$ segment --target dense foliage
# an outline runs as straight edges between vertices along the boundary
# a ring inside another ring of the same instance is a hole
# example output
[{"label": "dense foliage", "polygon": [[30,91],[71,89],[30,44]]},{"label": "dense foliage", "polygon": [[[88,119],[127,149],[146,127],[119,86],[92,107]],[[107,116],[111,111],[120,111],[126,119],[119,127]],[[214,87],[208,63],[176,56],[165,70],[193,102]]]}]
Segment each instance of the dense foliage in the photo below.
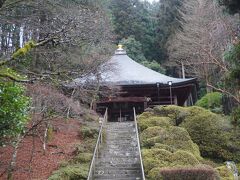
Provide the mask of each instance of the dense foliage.
[{"label": "dense foliage", "polygon": [[239,13],[240,11],[240,4],[239,0],[219,0],[219,1],[221,5],[225,5],[231,14],[232,13]]},{"label": "dense foliage", "polygon": [[230,71],[227,77],[226,78],[226,84],[232,88],[239,88],[240,86],[240,60],[239,62],[240,54],[240,42],[238,42],[232,46],[229,51],[226,51],[225,54],[224,59],[230,63],[230,67],[231,67]]},{"label": "dense foliage", "polygon": [[[149,112],[145,112],[138,117],[138,122],[141,133],[140,137],[143,150],[143,157],[146,174],[149,179],[162,179],[164,175],[160,172],[166,172],[166,177],[169,175],[173,177],[186,178],[189,176],[195,176],[200,171],[207,176],[211,174],[216,178],[217,176],[216,169],[222,178],[231,178],[232,176],[229,170],[225,167],[220,166],[214,170],[215,166],[213,162],[208,161],[202,158],[208,158],[222,162],[229,160],[233,160],[238,163],[240,159],[239,136],[234,131],[229,121],[218,115],[199,107],[190,107],[166,106],[159,106]],[[213,166],[211,167],[205,167],[204,163]],[[210,171],[204,171],[204,167]],[[180,172],[178,168],[182,169],[180,174]]]},{"label": "dense foliage", "polygon": [[1,82],[0,80],[0,145],[2,145],[8,141],[15,137],[19,134],[23,132],[25,126],[29,116],[28,115],[30,99],[29,98],[25,96],[25,88],[17,83],[11,82]]},{"label": "dense foliage", "polygon": [[[130,55],[133,59],[137,61],[144,61],[144,65],[151,68],[154,62],[154,67],[153,69],[158,71],[163,72],[160,67],[155,68],[157,63],[162,63],[167,60],[167,55],[166,46],[168,38],[180,27],[179,19],[181,18],[179,12],[178,14],[178,9],[181,5],[181,1],[171,0],[149,3],[148,1],[132,0],[125,0],[121,1],[115,0],[108,1],[114,31],[117,37],[116,43],[122,42],[126,44],[132,41],[132,45],[138,45],[138,51],[137,51],[134,49],[128,48],[128,52]],[[137,52],[140,53],[136,55],[136,51]],[[134,53],[135,55],[131,56]]]},{"label": "dense foliage", "polygon": [[214,92],[212,93],[208,93],[199,100],[196,102],[196,106],[198,106],[211,110],[213,112],[218,113],[222,113],[222,94],[218,92]]}]

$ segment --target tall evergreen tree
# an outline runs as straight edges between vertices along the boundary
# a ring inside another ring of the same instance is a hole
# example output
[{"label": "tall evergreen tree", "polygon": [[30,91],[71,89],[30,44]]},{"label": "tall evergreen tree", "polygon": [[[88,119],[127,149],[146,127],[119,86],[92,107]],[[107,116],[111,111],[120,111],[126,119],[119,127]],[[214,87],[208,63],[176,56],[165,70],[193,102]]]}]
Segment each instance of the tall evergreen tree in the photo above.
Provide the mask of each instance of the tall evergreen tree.
[{"label": "tall evergreen tree", "polygon": [[239,13],[240,11],[240,1],[238,0],[219,0],[219,1],[221,5],[225,5],[231,14],[232,13]]},{"label": "tall evergreen tree", "polygon": [[121,1],[117,0],[111,0],[110,7],[112,14],[112,18],[114,27],[114,31],[117,37],[117,44],[121,39],[126,39],[131,36],[137,41],[141,43],[143,53],[145,57],[149,60],[157,60],[161,59],[161,54],[159,53],[159,49],[157,49],[155,38],[156,37],[156,33],[155,29],[156,25],[156,14],[159,3],[152,4],[147,1],[133,0],[125,0]]},{"label": "tall evergreen tree", "polygon": [[184,0],[161,0],[161,5],[160,3],[159,11],[157,15],[158,20],[157,21],[157,25],[156,29],[157,35],[156,39],[158,48],[161,53],[162,57],[162,59],[166,60],[167,58],[167,54],[166,45],[169,38],[171,36],[176,32],[176,30],[181,28],[181,22],[180,24],[181,15],[178,10],[182,5],[182,1]]}]

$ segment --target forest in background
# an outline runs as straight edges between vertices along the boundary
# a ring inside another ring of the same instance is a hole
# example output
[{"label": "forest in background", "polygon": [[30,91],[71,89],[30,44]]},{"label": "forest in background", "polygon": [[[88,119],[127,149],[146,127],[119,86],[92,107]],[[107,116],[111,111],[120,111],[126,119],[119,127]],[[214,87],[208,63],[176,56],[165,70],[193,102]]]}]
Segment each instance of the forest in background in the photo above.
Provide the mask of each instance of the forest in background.
[{"label": "forest in background", "polygon": [[[225,112],[232,115],[233,120],[237,125],[240,117],[240,60],[239,21],[240,5],[238,0],[163,0],[151,3],[147,1],[133,0],[104,0],[100,1],[92,0],[0,0],[0,145],[5,146],[10,144],[17,150],[22,138],[30,134],[36,134],[40,126],[41,133],[37,135],[43,139],[43,149],[47,139],[47,134],[51,131],[53,118],[57,115],[63,117],[82,117],[82,108],[77,99],[81,98],[81,103],[87,105],[91,104],[99,90],[98,85],[93,87],[79,87],[70,92],[63,89],[62,85],[69,82],[78,77],[84,77],[92,73],[96,74],[100,73],[98,67],[112,55],[117,44],[122,43],[127,51],[129,56],[138,62],[156,71],[177,77],[182,77],[184,68],[186,77],[198,77],[200,84],[200,97],[204,96],[202,101],[197,103],[201,106],[221,113]],[[9,179],[11,178],[16,154],[13,153],[13,158],[8,169]],[[30,128],[25,128],[31,118]]]}]

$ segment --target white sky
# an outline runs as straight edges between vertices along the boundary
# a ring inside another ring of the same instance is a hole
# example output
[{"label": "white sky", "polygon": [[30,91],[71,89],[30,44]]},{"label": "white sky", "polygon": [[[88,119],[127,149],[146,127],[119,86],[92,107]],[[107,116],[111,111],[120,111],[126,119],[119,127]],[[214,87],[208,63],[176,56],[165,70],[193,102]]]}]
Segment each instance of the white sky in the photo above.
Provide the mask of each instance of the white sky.
[{"label": "white sky", "polygon": [[156,1],[160,1],[158,0],[146,0],[150,2]]}]

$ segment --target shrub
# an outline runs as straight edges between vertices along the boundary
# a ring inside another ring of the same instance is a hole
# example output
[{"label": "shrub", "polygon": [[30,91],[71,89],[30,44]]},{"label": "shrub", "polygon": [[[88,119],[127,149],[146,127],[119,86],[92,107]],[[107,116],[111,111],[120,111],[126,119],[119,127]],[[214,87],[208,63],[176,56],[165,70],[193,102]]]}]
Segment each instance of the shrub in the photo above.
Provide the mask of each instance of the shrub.
[{"label": "shrub", "polygon": [[97,137],[98,133],[98,129],[94,127],[82,126],[80,129],[80,134],[82,137],[83,138],[93,138]]},{"label": "shrub", "polygon": [[141,131],[142,131],[148,128],[149,127],[158,126],[163,127],[167,127],[171,125],[173,125],[173,123],[172,123],[170,118],[166,117],[162,117],[154,116],[148,118],[144,118],[140,115],[138,119],[138,124]]},{"label": "shrub", "polygon": [[232,120],[235,125],[239,124],[240,120],[240,107],[236,107],[238,108],[234,108],[231,114],[231,116]]},{"label": "shrub", "polygon": [[218,92],[211,92],[213,93],[208,93],[199,100],[196,102],[196,106],[199,106],[204,108],[209,109],[213,112],[218,113],[222,113],[222,94]]},{"label": "shrub", "polygon": [[163,149],[156,149],[152,148],[154,149],[145,149],[142,151],[143,157],[144,166],[146,174],[147,174],[154,168],[172,167],[176,167],[193,166],[200,164],[198,160],[190,153],[185,151],[179,150],[173,153]]},{"label": "shrub", "polygon": [[16,137],[18,134],[22,133],[28,119],[28,112],[30,104],[30,100],[29,98],[25,96],[25,91],[24,87],[16,83],[12,82],[2,82],[0,78],[0,145],[4,145],[5,141]]},{"label": "shrub", "polygon": [[225,166],[219,166],[221,167],[217,167],[216,169],[220,175],[223,180],[233,180],[234,178],[233,173]]},{"label": "shrub", "polygon": [[[154,147],[156,148],[157,145],[162,144],[167,146],[172,149],[170,151],[178,150],[179,149],[187,151],[193,154],[196,158],[200,160],[201,159],[199,149],[197,145],[193,143],[188,133],[184,128],[172,126],[166,128],[158,127],[160,126],[156,126],[154,127],[150,127],[145,130],[141,133],[141,140],[143,147],[149,148]],[[170,149],[165,149],[168,150]]]},{"label": "shrub", "polygon": [[76,164],[78,165],[73,165],[64,167],[54,172],[53,173],[48,179],[51,180],[83,180],[87,179],[89,166],[88,164]]},{"label": "shrub", "polygon": [[167,180],[215,180],[220,179],[218,175],[215,170],[211,167],[207,166],[201,166],[197,167],[181,168],[165,168],[160,170],[160,173],[162,177],[162,179]]},{"label": "shrub", "polygon": [[75,158],[74,156],[73,162],[76,163],[81,163],[79,164],[86,163],[90,163],[92,159],[93,154],[91,153],[79,153]]},{"label": "shrub", "polygon": [[[199,147],[202,155],[206,157],[215,158],[224,160],[228,160],[229,158],[233,158],[232,155],[236,156],[230,152],[228,148],[229,139],[230,135],[229,133],[224,131],[224,126],[227,130],[228,126],[226,121],[225,121],[219,116],[209,111],[203,110],[199,112],[200,109],[195,108],[191,108],[190,110],[192,115],[187,117],[181,125],[181,127],[184,127],[189,133],[193,141],[198,144]],[[197,112],[194,116],[193,112],[197,110],[198,114]],[[237,158],[238,159],[240,157],[235,157],[235,159]]]},{"label": "shrub", "polygon": [[170,106],[158,106],[154,108],[154,114],[157,115],[171,118],[174,123],[174,125],[179,125],[185,118],[185,117],[189,115],[189,113],[186,108],[178,106],[172,105]]},{"label": "shrub", "polygon": [[151,148],[154,149],[163,149],[173,153],[173,151],[174,153],[177,149],[168,145],[159,143],[155,143],[155,145]]},{"label": "shrub", "polygon": [[144,119],[154,116],[154,113],[152,112],[143,112],[142,114],[137,117],[137,119]]}]

